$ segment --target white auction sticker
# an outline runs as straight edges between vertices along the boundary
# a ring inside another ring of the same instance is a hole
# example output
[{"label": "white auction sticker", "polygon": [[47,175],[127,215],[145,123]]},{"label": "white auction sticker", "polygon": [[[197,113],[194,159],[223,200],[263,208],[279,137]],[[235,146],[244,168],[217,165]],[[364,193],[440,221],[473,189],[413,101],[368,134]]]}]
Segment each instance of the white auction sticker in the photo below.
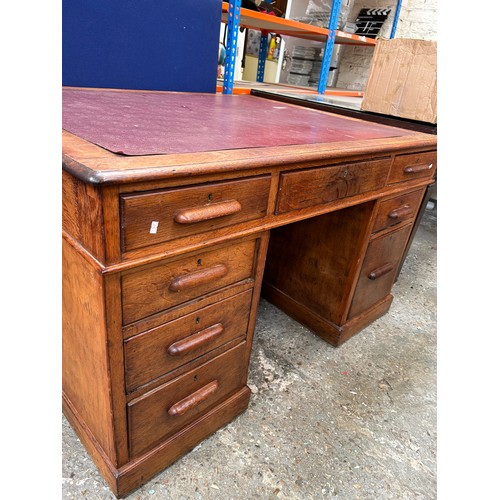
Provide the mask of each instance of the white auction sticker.
[{"label": "white auction sticker", "polygon": [[159,222],[157,221],[152,221],[150,230],[150,234],[156,234]]}]

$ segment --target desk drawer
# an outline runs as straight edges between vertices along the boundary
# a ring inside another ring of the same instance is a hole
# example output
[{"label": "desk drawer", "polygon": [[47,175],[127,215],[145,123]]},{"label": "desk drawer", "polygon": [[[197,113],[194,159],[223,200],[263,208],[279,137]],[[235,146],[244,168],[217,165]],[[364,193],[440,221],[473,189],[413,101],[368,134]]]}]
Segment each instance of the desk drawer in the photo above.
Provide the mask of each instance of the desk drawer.
[{"label": "desk drawer", "polygon": [[257,245],[255,240],[250,240],[209,251],[199,252],[173,261],[169,260],[122,274],[122,304],[123,324],[127,324],[155,313],[164,310],[218,289],[245,279],[254,277],[254,264]]},{"label": "desk drawer", "polygon": [[382,188],[385,184],[391,162],[389,158],[367,161],[284,173],[281,177],[277,213],[281,213],[331,202],[340,199]]},{"label": "desk drawer", "polygon": [[147,193],[121,195],[121,205],[122,251],[127,251],[196,234],[263,217],[266,215],[270,188],[271,176],[263,176],[233,181],[219,182],[181,188],[169,189]]},{"label": "desk drawer", "polygon": [[388,184],[391,184],[400,182],[427,178],[431,179],[436,169],[437,155],[436,151],[431,152],[415,153],[396,156],[389,175]]},{"label": "desk drawer", "polygon": [[252,290],[247,291],[214,304],[153,329],[135,336],[125,341],[126,384],[129,391],[134,389],[169,372],[174,369],[240,336],[246,336],[249,315]]},{"label": "desk drawer", "polygon": [[374,305],[380,300],[389,295],[396,275],[399,263],[405,248],[406,243],[412,227],[410,223],[403,227],[383,236],[373,239],[369,244],[360,273],[353,298],[349,314],[349,319],[357,316]]},{"label": "desk drawer", "polygon": [[372,232],[376,232],[411,219],[417,214],[424,193],[424,189],[419,190],[381,202],[378,208]]},{"label": "desk drawer", "polygon": [[181,429],[224,400],[246,384],[247,366],[245,359],[245,342],[237,346],[183,375],[132,401],[128,405],[129,438],[130,452],[131,456],[136,456],[152,447]]}]

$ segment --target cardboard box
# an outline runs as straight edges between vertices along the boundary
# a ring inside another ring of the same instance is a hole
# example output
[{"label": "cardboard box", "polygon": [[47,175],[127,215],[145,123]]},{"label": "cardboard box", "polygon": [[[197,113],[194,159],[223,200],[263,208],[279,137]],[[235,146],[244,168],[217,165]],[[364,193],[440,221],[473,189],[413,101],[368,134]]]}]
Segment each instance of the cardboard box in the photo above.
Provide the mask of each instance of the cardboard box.
[{"label": "cardboard box", "polygon": [[413,39],[392,39],[377,41],[368,79],[361,105],[361,110],[406,118],[431,123],[437,123],[437,42]]}]

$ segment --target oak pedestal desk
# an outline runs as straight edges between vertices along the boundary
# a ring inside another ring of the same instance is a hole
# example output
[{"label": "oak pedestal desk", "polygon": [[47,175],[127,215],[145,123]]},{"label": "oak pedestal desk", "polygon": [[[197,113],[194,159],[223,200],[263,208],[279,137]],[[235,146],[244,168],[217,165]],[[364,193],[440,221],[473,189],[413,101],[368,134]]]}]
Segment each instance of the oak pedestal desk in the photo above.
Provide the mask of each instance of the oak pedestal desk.
[{"label": "oak pedestal desk", "polygon": [[259,296],[263,296],[336,347],[388,311],[392,300],[391,287],[426,186],[432,182],[436,166],[436,136],[429,135],[248,96],[63,88],[63,406],[65,414],[117,498],[126,496],[246,409],[250,395],[246,382]]}]

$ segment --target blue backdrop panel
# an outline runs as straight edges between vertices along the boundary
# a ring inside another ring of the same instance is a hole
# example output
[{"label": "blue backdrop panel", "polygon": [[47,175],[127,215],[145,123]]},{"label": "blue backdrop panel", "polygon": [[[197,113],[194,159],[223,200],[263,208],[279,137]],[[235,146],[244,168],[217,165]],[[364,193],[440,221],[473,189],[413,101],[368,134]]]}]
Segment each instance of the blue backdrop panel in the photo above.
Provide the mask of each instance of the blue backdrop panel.
[{"label": "blue backdrop panel", "polygon": [[216,92],[219,33],[220,29],[222,0],[62,0],[62,85],[68,86],[203,92]]}]

